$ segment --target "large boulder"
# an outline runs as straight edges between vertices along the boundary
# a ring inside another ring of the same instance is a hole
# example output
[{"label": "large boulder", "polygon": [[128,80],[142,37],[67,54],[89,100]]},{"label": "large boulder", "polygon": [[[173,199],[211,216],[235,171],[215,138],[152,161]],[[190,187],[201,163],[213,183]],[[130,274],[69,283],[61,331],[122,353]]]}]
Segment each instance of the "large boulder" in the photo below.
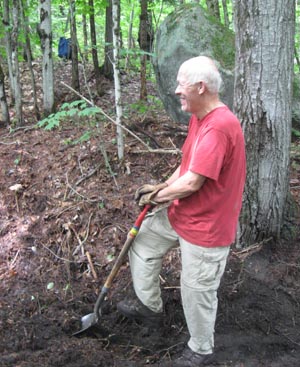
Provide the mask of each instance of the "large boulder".
[{"label": "large boulder", "polygon": [[226,28],[199,5],[189,4],[178,8],[165,19],[157,31],[155,43],[155,56],[153,60],[153,64],[158,87],[158,91],[168,115],[176,122],[187,123],[189,119],[189,115],[181,111],[179,100],[175,95],[177,73],[180,66],[186,59],[204,54],[210,56],[219,62],[220,69],[223,79],[224,85],[221,94],[221,99],[231,108],[233,104],[234,68],[234,52],[235,48],[234,37],[234,33]]}]

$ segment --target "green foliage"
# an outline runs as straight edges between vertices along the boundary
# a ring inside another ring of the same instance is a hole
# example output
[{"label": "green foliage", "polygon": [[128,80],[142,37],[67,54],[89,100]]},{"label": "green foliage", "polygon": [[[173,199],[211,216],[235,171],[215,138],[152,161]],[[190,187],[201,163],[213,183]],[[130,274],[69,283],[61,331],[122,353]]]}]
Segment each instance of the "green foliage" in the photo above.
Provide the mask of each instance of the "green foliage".
[{"label": "green foliage", "polygon": [[292,135],[298,138],[300,137],[300,131],[294,128],[292,128]]},{"label": "green foliage", "polygon": [[[37,126],[46,130],[52,130],[60,127],[61,123],[66,120],[78,121],[79,123],[84,122],[84,124],[88,120],[91,125],[95,123],[95,117],[101,110],[97,107],[91,107],[87,106],[87,103],[81,100],[77,100],[70,103],[64,103],[61,107],[59,111],[50,115],[46,118],[38,122]],[[65,142],[65,144],[79,144],[90,140],[91,136],[91,131],[87,130],[82,136],[72,142],[69,138]]]}]

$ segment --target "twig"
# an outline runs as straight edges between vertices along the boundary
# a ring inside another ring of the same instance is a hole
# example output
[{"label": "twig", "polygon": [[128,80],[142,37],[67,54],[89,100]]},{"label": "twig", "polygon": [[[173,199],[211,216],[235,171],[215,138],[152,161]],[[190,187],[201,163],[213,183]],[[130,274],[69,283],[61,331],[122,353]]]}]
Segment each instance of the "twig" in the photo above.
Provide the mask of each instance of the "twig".
[{"label": "twig", "polygon": [[65,258],[60,257],[57,255],[50,249],[45,245],[44,244],[40,242],[42,246],[46,249],[55,257],[60,260],[71,263],[75,263],[75,262]]},{"label": "twig", "polygon": [[148,150],[134,150],[130,152],[133,153],[137,154],[141,153],[151,153],[168,154],[181,154],[181,151],[178,149],[153,149],[149,148]]},{"label": "twig", "polygon": [[90,253],[87,251],[86,250],[86,254],[91,270],[92,274],[94,279],[97,279],[97,275],[93,265]]},{"label": "twig", "polygon": [[0,144],[3,145],[11,145],[18,144],[19,146],[20,142],[19,141],[15,141],[7,143],[5,142],[0,141]]},{"label": "twig", "polygon": [[[94,203],[99,201],[95,199],[95,200],[90,199],[81,194],[75,189],[71,186],[68,180],[68,175],[66,172],[66,182],[67,186],[71,189],[71,191],[79,196],[83,199],[91,203]],[[66,199],[67,193],[65,193],[65,195],[64,199]]]},{"label": "twig", "polygon": [[13,268],[19,254],[20,250],[21,249],[18,249],[16,255],[15,254],[14,258],[10,264],[9,267],[11,270]]},{"label": "twig", "polygon": [[93,212],[89,217],[87,226],[85,238],[84,238],[82,242],[78,234],[73,227],[70,226],[70,227],[73,231],[79,243],[79,244],[73,252],[73,254],[71,255],[75,256],[81,248],[83,254],[84,254],[84,250],[83,246],[87,239],[89,235],[89,231],[91,219],[93,215]]},{"label": "twig", "polygon": [[101,166],[100,163],[96,168],[89,173],[84,176],[78,180],[75,184],[75,186],[78,186],[80,183],[89,178],[96,173]]},{"label": "twig", "polygon": [[246,248],[240,251],[233,251],[232,254],[244,260],[249,256],[256,252],[260,251],[263,245],[269,242],[274,238],[271,237],[269,238],[264,240],[260,242]]}]

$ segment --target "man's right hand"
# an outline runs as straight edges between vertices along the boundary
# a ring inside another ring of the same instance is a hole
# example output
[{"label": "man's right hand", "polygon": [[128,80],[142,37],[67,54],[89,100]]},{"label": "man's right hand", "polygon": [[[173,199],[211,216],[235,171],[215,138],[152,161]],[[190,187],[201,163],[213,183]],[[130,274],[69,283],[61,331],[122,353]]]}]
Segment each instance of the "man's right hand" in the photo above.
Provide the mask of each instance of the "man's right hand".
[{"label": "man's right hand", "polygon": [[135,200],[139,203],[142,196],[146,194],[150,194],[151,192],[151,198],[152,198],[161,190],[167,187],[169,185],[166,183],[162,183],[157,185],[145,184],[138,188],[135,194]]}]

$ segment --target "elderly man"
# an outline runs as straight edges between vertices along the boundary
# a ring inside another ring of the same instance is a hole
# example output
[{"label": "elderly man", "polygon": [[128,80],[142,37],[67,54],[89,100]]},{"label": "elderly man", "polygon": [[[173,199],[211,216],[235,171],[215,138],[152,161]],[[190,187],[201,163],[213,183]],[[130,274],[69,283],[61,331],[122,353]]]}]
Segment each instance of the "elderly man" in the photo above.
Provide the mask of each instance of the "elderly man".
[{"label": "elderly man", "polygon": [[182,262],[181,283],[181,295],[185,318],[190,336],[188,343],[180,357],[163,365],[175,367],[191,367],[207,365],[212,360],[214,344],[214,329],[218,302],[217,292],[225,267],[230,247],[235,238],[245,180],[245,151],[243,134],[240,123],[233,113],[219,100],[219,90],[222,82],[220,74],[213,60],[202,55],[188,60],[181,65],[177,78],[178,85],[175,92],[180,98],[182,110],[191,113],[188,135],[182,148],[182,160],[180,165],[166,182],[156,185],[145,185],[137,190],[136,198],[141,206],[148,204],[156,205],[161,203],[170,202],[168,208],[158,209],[147,216],[129,254],[130,263],[136,299],[121,301],[118,305],[118,310],[127,317],[143,321],[149,325],[159,325],[162,319],[163,309],[159,280],[163,257],[167,251],[175,246],[180,245]]}]

